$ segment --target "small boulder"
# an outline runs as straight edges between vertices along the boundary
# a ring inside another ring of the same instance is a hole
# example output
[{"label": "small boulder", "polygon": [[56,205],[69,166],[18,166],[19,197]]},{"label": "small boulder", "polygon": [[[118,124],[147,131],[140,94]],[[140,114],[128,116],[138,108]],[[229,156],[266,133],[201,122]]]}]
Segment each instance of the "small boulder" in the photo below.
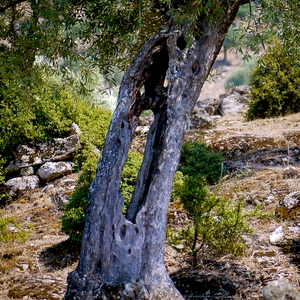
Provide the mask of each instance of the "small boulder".
[{"label": "small boulder", "polygon": [[270,239],[270,243],[275,245],[278,244],[282,243],[284,240],[284,232],[282,226],[281,226],[277,228],[276,229],[273,233],[272,232],[269,238]]},{"label": "small boulder", "polygon": [[139,118],[138,125],[141,126],[148,126],[150,127],[154,120],[154,114],[152,113],[146,116],[142,116]]},{"label": "small boulder", "polygon": [[20,175],[23,176],[29,176],[34,175],[34,168],[32,167],[27,167],[20,170]]},{"label": "small boulder", "polygon": [[32,176],[25,176],[13,178],[9,180],[6,182],[6,186],[9,190],[9,194],[12,196],[16,196],[19,191],[30,190],[32,190],[38,187],[39,187],[39,181],[40,183],[38,176],[34,175]]},{"label": "small boulder", "polygon": [[300,292],[293,286],[284,278],[281,278],[281,279],[270,282],[263,290],[263,300],[300,300]]},{"label": "small boulder", "polygon": [[37,172],[37,174],[40,178],[41,180],[46,181],[50,181],[61,177],[72,173],[72,168],[73,164],[70,162],[48,162],[41,166]]},{"label": "small boulder", "polygon": [[198,100],[195,105],[195,109],[201,109],[205,110],[206,113],[211,116],[214,115],[221,115],[221,110],[220,106],[221,102],[221,99],[215,99],[207,98],[203,100]]},{"label": "small boulder", "polygon": [[190,130],[205,129],[209,128],[216,125],[215,119],[214,117],[209,115],[204,108],[195,107],[190,118],[189,127]]}]

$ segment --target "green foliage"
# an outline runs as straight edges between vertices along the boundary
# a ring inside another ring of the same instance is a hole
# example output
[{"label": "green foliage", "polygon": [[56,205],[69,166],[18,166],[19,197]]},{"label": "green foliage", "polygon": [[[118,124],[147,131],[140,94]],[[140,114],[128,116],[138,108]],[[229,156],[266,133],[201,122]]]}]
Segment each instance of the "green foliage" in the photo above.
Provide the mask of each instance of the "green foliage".
[{"label": "green foliage", "polygon": [[[295,55],[291,56],[286,56],[284,46],[278,44],[268,50],[268,51],[259,61],[251,76],[252,85],[250,105],[247,114],[247,119],[251,120],[259,118],[264,118],[282,116],[287,114],[299,112],[300,108],[299,104],[300,98],[300,92],[299,88],[300,84],[300,76],[299,57],[295,60]],[[300,54],[298,49],[298,54]]]},{"label": "green foliage", "polygon": [[142,162],[143,157],[140,153],[136,152],[129,152],[127,161],[122,171],[122,178],[120,186],[122,195],[123,195],[124,199],[124,212],[126,211],[126,207],[127,207],[131,199],[134,189],[139,170]]},{"label": "green foliage", "polygon": [[1,113],[0,128],[1,133],[0,140],[0,153],[4,154],[11,151],[14,146],[23,142],[36,141],[43,141],[51,137],[64,136],[69,129],[72,122],[72,118],[76,111],[76,105],[72,93],[49,78],[43,78],[36,74],[27,80],[21,80],[17,76],[14,78],[5,78],[5,75],[0,73],[0,79],[2,76],[2,83],[0,91],[0,115]]},{"label": "green foliage", "polygon": [[160,2],[168,6],[172,11],[174,17],[176,21],[180,24],[190,24],[193,29],[192,30],[193,34],[199,34],[197,25],[198,21],[205,17],[209,21],[214,21],[221,16],[224,11],[217,0],[211,0],[205,1],[201,0],[183,1],[161,0]]},{"label": "green foliage", "polygon": [[187,211],[192,221],[192,225],[188,226],[172,236],[171,243],[176,249],[176,244],[184,244],[184,249],[192,258],[191,265],[196,266],[200,257],[210,257],[230,253],[237,255],[243,254],[245,247],[240,234],[251,232],[250,226],[245,220],[245,216],[242,212],[242,206],[241,201],[235,204],[231,199],[218,197],[208,191],[201,179],[185,176],[183,184],[178,189],[179,198]]},{"label": "green foliage", "polygon": [[169,233],[171,244],[176,248],[176,244],[184,244],[183,251],[187,252],[190,256],[192,265],[197,265],[198,259],[202,257],[216,256],[221,254],[230,253],[237,255],[242,254],[245,248],[241,235],[251,231],[249,226],[245,219],[246,215],[242,214],[242,204],[239,200],[237,203],[230,199],[216,196],[208,190],[205,183],[215,184],[221,178],[223,157],[218,153],[210,152],[207,146],[203,143],[191,142],[185,142],[183,145],[179,168],[173,184],[173,193],[172,197],[180,200],[189,216],[192,223],[176,233]]},{"label": "green foliage", "polygon": [[228,89],[236,86],[243,85],[250,85],[250,75],[255,65],[256,61],[255,59],[251,59],[250,61],[244,62],[244,64],[231,73],[226,80],[225,85],[225,89]]},{"label": "green foliage", "polygon": [[98,106],[93,106],[87,94],[84,98],[82,95],[75,93],[73,87],[64,83],[59,77],[51,76],[35,67],[31,72],[31,74],[24,78],[6,72],[6,69],[0,60],[0,157],[0,181],[3,180],[5,175],[4,168],[10,158],[13,149],[19,144],[31,142],[41,142],[54,137],[62,137],[68,135],[71,124],[74,122],[78,124],[82,130],[81,141],[85,149],[77,154],[76,161],[79,168],[94,147],[102,148],[111,117],[111,112],[104,109]]},{"label": "green foliage", "polygon": [[171,200],[175,200],[178,199],[179,191],[178,189],[180,189],[183,183],[184,177],[181,171],[177,171],[175,174],[173,182],[171,198]]},{"label": "green foliage", "polygon": [[[65,207],[64,212],[61,218],[62,222],[62,232],[68,234],[73,241],[81,241],[85,218],[85,213],[88,195],[89,188],[95,176],[97,163],[99,158],[94,154],[88,157],[90,158],[83,164],[79,177],[75,191],[73,193],[69,202]],[[126,206],[128,205],[135,186],[137,176],[142,160],[142,154],[134,152],[129,152],[127,161],[123,169],[122,174],[121,185],[120,183],[121,192],[124,198],[124,213],[126,210]]]},{"label": "green foliage", "polygon": [[247,59],[253,54],[259,54],[267,48],[266,45],[273,45],[274,42],[280,42],[283,46],[284,57],[289,55],[296,59],[298,55],[294,55],[299,47],[297,42],[300,38],[299,25],[299,1],[264,0],[255,2],[251,12],[244,19],[239,21],[233,35],[230,38],[233,47],[239,52],[243,54],[245,59]]},{"label": "green foliage", "polygon": [[247,17],[249,15],[254,8],[255,10],[254,4],[253,2],[249,2],[249,3],[241,5],[238,11],[237,16],[238,19],[243,19]]},{"label": "green foliage", "polygon": [[80,136],[80,140],[84,147],[84,149],[77,152],[74,159],[75,169],[79,170],[84,162],[91,159],[93,157],[95,148],[102,150],[104,144],[107,131],[110,123],[111,117],[111,112],[99,106],[91,105],[90,101],[77,101],[76,106],[76,113],[73,117],[75,123],[77,123],[82,131],[82,135]]},{"label": "green foliage", "polygon": [[0,243],[6,243],[12,241],[18,241],[25,242],[30,233],[30,230],[26,230],[19,225],[16,221],[16,220],[10,217],[5,216],[5,212],[4,211],[0,211]]},{"label": "green foliage", "polygon": [[89,188],[95,176],[97,163],[99,158],[94,154],[88,157],[90,158],[83,164],[77,183],[76,188],[73,193],[68,204],[64,207],[64,212],[61,217],[62,225],[62,232],[68,234],[72,240],[77,241],[81,241],[82,234],[84,226],[86,205],[88,196]]},{"label": "green foliage", "polygon": [[182,172],[183,175],[188,175],[194,178],[204,178],[210,184],[214,184],[219,180],[222,175],[222,163],[224,160],[220,153],[214,152],[209,151],[208,147],[204,143],[192,142],[187,141],[183,145],[181,155],[180,162],[178,170]]}]

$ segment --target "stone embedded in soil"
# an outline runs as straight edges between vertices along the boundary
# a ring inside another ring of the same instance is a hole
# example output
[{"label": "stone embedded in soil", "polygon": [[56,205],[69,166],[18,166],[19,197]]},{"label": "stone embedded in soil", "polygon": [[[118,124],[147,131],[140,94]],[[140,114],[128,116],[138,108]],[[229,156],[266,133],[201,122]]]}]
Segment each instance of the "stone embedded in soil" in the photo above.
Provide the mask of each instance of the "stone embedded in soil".
[{"label": "stone embedded in soil", "polygon": [[270,282],[263,290],[263,300],[299,300],[300,298],[300,294],[295,287],[290,284],[285,278],[281,278],[281,279]]},{"label": "stone embedded in soil", "polygon": [[37,175],[44,181],[50,181],[55,179],[72,173],[72,169],[73,163],[69,162],[48,162],[41,166],[37,172]]},{"label": "stone embedded in soil", "polygon": [[283,242],[284,238],[284,232],[282,226],[280,226],[272,233],[271,234],[269,239],[270,239],[271,244],[278,244],[282,242]]},{"label": "stone embedded in soil", "polygon": [[6,182],[6,186],[9,190],[9,194],[12,196],[16,196],[19,191],[33,190],[34,189],[38,187],[39,187],[39,180],[38,176],[34,175],[32,176],[26,176],[13,178],[9,180]]}]

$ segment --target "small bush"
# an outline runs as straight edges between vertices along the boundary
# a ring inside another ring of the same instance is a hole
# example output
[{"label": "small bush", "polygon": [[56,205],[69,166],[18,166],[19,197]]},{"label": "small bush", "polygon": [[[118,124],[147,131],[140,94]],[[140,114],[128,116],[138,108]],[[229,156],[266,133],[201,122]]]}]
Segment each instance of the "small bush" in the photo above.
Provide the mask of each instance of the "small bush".
[{"label": "small bush", "polygon": [[183,184],[178,189],[179,198],[190,217],[192,221],[192,225],[185,228],[172,236],[171,240],[171,244],[175,246],[179,243],[184,245],[184,249],[192,258],[191,262],[193,266],[196,266],[200,257],[207,257],[216,256],[221,254],[232,253],[236,255],[243,254],[245,247],[240,234],[251,232],[250,227],[245,220],[245,216],[242,212],[242,206],[240,201],[236,204],[231,200],[227,198],[218,197],[208,191],[203,181],[198,178],[193,178],[189,176],[185,176]]},{"label": "small bush", "polygon": [[187,141],[183,145],[181,155],[180,162],[178,170],[184,175],[188,175],[194,178],[205,178],[206,182],[210,184],[214,184],[219,180],[222,175],[222,163],[224,160],[220,153],[215,152],[211,152],[208,148],[204,143],[192,142]]},{"label": "small bush", "polygon": [[30,230],[26,230],[19,225],[16,221],[16,220],[10,217],[5,216],[5,212],[4,211],[0,211],[0,242],[5,243],[7,243],[11,241],[18,241],[25,242],[27,237],[30,235]]},{"label": "small bush", "polygon": [[[90,186],[95,176],[98,158],[94,153],[83,165],[79,177],[76,188],[71,197],[70,202],[66,206],[63,214],[61,218],[62,222],[62,231],[70,236],[70,239],[76,241],[81,241],[85,219],[85,213],[89,189]],[[121,184],[120,185],[121,191],[124,198],[124,213],[126,210],[126,206],[128,205],[132,195],[138,173],[142,160],[142,154],[134,152],[129,152],[127,161],[123,168]]]},{"label": "small bush", "polygon": [[251,81],[250,79],[250,75],[256,63],[256,59],[253,59],[245,63],[230,74],[226,80],[225,84],[225,88],[226,90],[236,86],[245,85],[250,85]]},{"label": "small bush", "polygon": [[[300,71],[299,62],[292,59],[285,54],[286,52],[282,45],[275,45],[274,47],[269,49],[267,53],[259,60],[257,66],[251,75],[252,87],[250,96],[251,98],[249,108],[247,114],[247,119],[252,120],[260,118],[265,118],[281,116],[292,113],[300,112],[300,107],[299,103],[300,99]],[[293,58],[298,57],[294,55]]]},{"label": "small bush", "polygon": [[69,203],[65,206],[64,211],[61,217],[62,227],[61,231],[71,236],[71,240],[77,241],[81,241],[82,234],[84,226],[85,218],[85,213],[88,195],[90,185],[95,177],[97,164],[99,158],[96,154],[92,152],[88,159],[84,162],[78,178],[76,187],[74,191],[71,196]]}]

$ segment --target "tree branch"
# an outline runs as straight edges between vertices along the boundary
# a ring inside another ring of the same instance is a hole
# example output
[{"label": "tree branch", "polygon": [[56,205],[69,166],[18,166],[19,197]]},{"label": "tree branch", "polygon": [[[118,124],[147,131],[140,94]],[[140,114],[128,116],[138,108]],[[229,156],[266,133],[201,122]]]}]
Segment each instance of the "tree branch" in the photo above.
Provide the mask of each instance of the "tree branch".
[{"label": "tree branch", "polygon": [[26,0],[17,0],[13,1],[5,6],[4,7],[0,7],[0,13],[3,13],[4,12],[11,7],[15,6],[17,4],[28,1]]}]

